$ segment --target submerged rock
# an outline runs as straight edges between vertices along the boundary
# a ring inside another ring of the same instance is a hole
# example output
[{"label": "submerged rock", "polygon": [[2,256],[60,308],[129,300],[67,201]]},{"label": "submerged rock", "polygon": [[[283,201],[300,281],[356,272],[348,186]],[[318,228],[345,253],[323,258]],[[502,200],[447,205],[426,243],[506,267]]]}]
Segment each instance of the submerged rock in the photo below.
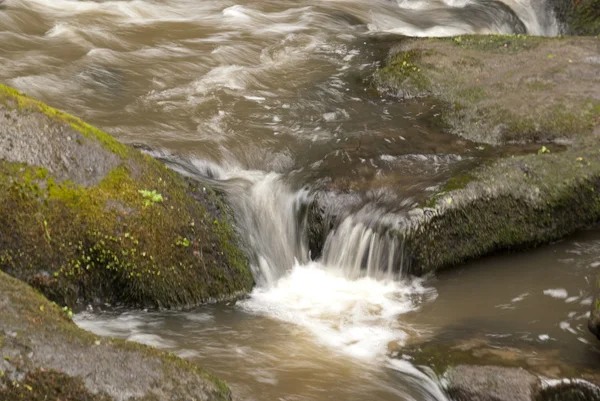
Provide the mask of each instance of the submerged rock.
[{"label": "submerged rock", "polygon": [[115,140],[105,133],[73,117],[27,97],[10,88],[0,85],[0,247],[0,269],[29,283],[60,304],[72,305],[78,301],[161,307],[189,306],[210,300],[228,298],[251,290],[253,280],[246,256],[239,248],[232,215],[220,196],[209,188],[183,178],[159,162]]},{"label": "submerged rock", "polygon": [[0,400],[37,400],[58,399],[65,401],[181,400],[231,401],[231,394],[225,383],[213,377],[198,366],[161,351],[142,345],[109,338],[98,337],[77,327],[68,317],[66,312],[58,308],[26,284],[0,272]]}]

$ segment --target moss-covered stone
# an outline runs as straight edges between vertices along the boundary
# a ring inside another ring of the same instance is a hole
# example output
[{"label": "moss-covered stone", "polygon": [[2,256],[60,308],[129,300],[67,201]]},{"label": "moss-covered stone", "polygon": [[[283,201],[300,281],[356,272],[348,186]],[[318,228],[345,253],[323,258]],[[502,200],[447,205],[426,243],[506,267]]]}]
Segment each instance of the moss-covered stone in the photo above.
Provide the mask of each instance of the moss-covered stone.
[{"label": "moss-covered stone", "polygon": [[571,141],[577,137],[589,134],[600,124],[600,64],[598,60],[599,38],[546,38],[521,35],[467,35],[453,38],[403,39],[391,52],[386,63],[376,74],[375,83],[382,90],[402,97],[429,96],[444,106],[442,119],[449,131],[473,141],[492,144],[563,141]]},{"label": "moss-covered stone", "polygon": [[78,119],[20,94],[0,84],[0,170],[0,269],[35,286],[56,302],[73,306],[78,301],[120,303],[130,305],[168,307],[188,306],[211,300],[231,297],[251,290],[253,280],[247,258],[239,247],[231,213],[217,194],[209,188],[182,177],[154,159],[116,141],[105,133],[84,123]]},{"label": "moss-covered stone", "polygon": [[79,328],[70,320],[65,312],[26,284],[0,272],[0,400],[111,401],[140,400],[189,400],[224,401],[231,400],[231,395],[225,383],[217,379],[196,365],[182,360],[171,354],[139,344],[108,338],[99,337]]},{"label": "moss-covered stone", "polygon": [[549,0],[548,4],[554,11],[554,13],[561,27],[562,33],[572,35],[587,35],[589,36],[600,35],[600,0]]},{"label": "moss-covered stone", "polygon": [[469,181],[464,182],[464,187],[434,195],[428,213],[416,214],[408,229],[400,234],[405,240],[407,252],[411,257],[411,271],[415,273],[429,272],[498,251],[523,249],[556,240],[588,224],[596,222],[600,217],[600,150],[595,141],[586,141],[563,152],[538,154],[502,159],[471,172]]}]

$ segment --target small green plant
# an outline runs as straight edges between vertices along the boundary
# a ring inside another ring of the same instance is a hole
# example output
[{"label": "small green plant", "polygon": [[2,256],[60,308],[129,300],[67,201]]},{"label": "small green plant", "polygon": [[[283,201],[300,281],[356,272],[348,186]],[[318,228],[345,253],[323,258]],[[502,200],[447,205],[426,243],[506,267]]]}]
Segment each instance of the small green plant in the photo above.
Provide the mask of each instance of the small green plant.
[{"label": "small green plant", "polygon": [[64,307],[60,309],[66,314],[69,319],[72,319],[73,315],[72,309],[67,306],[64,306]]},{"label": "small green plant", "polygon": [[186,237],[182,238],[181,237],[177,239],[176,244],[176,245],[185,247],[189,247],[190,243],[190,242]]},{"label": "small green plant", "polygon": [[538,149],[538,154],[540,154],[551,153],[549,149],[547,147],[543,146],[542,147],[539,151]]},{"label": "small green plant", "polygon": [[163,198],[161,194],[156,192],[156,190],[148,191],[150,190],[139,190],[138,192],[141,194],[144,199],[144,206],[149,206],[156,203],[164,201],[163,200]]}]

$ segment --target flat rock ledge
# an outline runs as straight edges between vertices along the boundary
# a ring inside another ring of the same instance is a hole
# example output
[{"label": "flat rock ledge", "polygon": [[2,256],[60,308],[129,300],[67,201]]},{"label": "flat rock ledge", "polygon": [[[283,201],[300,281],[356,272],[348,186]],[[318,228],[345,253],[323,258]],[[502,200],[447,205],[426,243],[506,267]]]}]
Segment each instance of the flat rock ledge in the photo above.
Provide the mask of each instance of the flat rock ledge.
[{"label": "flat rock ledge", "polygon": [[27,97],[11,88],[0,85],[0,230],[0,270],[29,283],[57,304],[73,306],[77,303],[106,303],[140,307],[187,307],[206,302],[231,298],[250,291],[254,283],[247,256],[242,249],[232,213],[220,195],[208,187],[179,175],[154,159],[117,141],[107,134],[74,117]]},{"label": "flat rock ledge", "polygon": [[225,383],[215,378],[195,364],[182,360],[171,354],[142,345],[94,335],[77,327],[69,318],[68,313],[49,301],[31,287],[20,281],[0,272],[0,399],[13,401],[24,400],[40,401],[49,399],[67,401],[186,400],[207,401],[231,401],[231,394]]},{"label": "flat rock ledge", "polygon": [[[537,152],[492,160],[483,160],[474,170],[455,175],[418,207],[409,211],[406,225],[396,232],[403,240],[411,274],[424,274],[496,252],[525,249],[549,243],[597,222],[600,214],[600,37],[569,37],[545,38],[522,35],[467,35],[451,38],[401,39],[391,51],[385,64],[376,74],[374,82],[381,90],[406,100],[415,97],[428,97],[440,105],[440,118],[447,131],[486,146],[525,144]],[[600,299],[592,304],[590,328],[596,335],[600,334]]]}]

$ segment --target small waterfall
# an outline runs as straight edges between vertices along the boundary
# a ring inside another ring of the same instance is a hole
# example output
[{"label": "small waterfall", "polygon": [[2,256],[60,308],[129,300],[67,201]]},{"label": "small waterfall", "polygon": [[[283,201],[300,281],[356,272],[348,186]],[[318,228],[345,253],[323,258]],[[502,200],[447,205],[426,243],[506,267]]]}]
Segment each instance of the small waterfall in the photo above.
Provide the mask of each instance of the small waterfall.
[{"label": "small waterfall", "polygon": [[304,205],[309,204],[309,194],[307,190],[293,191],[281,176],[276,173],[265,173],[254,171],[237,171],[230,173],[231,177],[227,185],[229,198],[236,211],[237,223],[241,225],[251,248],[257,251],[257,280],[259,285],[271,287],[297,263],[306,263],[308,259],[308,249],[305,225],[305,219],[300,215]]},{"label": "small waterfall", "polygon": [[[404,271],[404,254],[403,243],[392,233],[388,230],[380,231],[381,225],[358,220],[355,215],[345,218],[327,237],[324,248],[323,261],[325,266],[335,267],[343,270],[348,278],[355,279],[362,277],[370,277],[380,279],[393,279],[401,276]],[[370,217],[374,219],[382,216],[374,214]]]},{"label": "small waterfall", "polygon": [[240,169],[233,163],[221,166],[205,160],[196,159],[188,160],[157,152],[149,152],[155,157],[159,158],[177,171],[221,190],[227,194],[229,203],[234,209],[237,223],[249,249],[255,252],[256,261],[254,268],[255,278],[259,286],[268,288],[272,286],[298,263],[307,263],[309,254],[306,230],[306,219],[302,212],[312,199],[307,188],[294,191],[280,174],[273,172],[266,173],[261,171]]},{"label": "small waterfall", "polygon": [[[313,199],[307,187],[294,191],[281,174],[241,169],[233,165],[223,167],[204,160],[184,160],[153,152],[153,156],[161,159],[179,172],[203,181],[209,180],[211,185],[219,188],[227,194],[229,202],[235,210],[236,220],[250,249],[256,253],[255,277],[260,287],[270,288],[296,265],[309,263],[307,215],[306,209]],[[318,261],[324,268],[343,272],[344,277],[353,280],[363,277],[390,280],[399,279],[405,272],[405,258],[403,244],[393,232],[403,225],[402,217],[365,204],[361,209],[346,216],[326,237],[322,256]]]}]

